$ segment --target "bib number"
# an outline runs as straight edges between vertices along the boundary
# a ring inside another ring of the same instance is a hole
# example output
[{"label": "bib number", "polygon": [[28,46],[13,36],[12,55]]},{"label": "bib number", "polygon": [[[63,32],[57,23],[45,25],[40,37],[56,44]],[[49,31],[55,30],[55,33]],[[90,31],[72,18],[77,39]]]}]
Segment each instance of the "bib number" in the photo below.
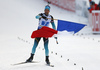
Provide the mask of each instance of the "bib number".
[{"label": "bib number", "polygon": [[49,24],[49,22],[42,21],[41,25],[44,26],[48,26]]}]

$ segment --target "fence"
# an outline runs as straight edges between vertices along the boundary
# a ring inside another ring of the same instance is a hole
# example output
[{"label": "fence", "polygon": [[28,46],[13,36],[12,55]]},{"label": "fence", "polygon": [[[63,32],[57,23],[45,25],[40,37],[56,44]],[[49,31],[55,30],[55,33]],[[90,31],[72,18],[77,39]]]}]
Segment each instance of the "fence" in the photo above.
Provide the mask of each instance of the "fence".
[{"label": "fence", "polygon": [[94,12],[93,10],[91,14],[90,12],[89,19],[89,23],[92,29],[93,33],[100,33],[100,11],[99,10],[97,11],[94,10]]},{"label": "fence", "polygon": [[69,11],[74,12],[78,15],[81,16],[88,17],[87,10],[88,12],[87,7],[86,1],[82,0],[43,0],[45,1],[49,2],[47,1],[51,2],[51,4],[55,5],[61,8]]},{"label": "fence", "polygon": [[75,7],[75,0],[44,0],[47,1],[51,2],[51,4],[55,5],[66,10],[70,11],[75,12],[76,7],[75,9],[76,5]]}]

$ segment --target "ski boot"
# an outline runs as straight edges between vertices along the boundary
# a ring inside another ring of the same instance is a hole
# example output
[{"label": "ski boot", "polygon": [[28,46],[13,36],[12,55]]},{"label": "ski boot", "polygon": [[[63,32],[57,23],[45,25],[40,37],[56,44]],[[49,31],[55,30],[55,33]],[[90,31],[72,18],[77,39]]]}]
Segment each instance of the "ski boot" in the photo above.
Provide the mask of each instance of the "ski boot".
[{"label": "ski boot", "polygon": [[50,65],[49,56],[46,56],[46,60],[45,60],[48,65]]},{"label": "ski boot", "polygon": [[31,53],[31,54],[30,58],[25,61],[27,62],[32,62],[34,56],[35,55]]}]

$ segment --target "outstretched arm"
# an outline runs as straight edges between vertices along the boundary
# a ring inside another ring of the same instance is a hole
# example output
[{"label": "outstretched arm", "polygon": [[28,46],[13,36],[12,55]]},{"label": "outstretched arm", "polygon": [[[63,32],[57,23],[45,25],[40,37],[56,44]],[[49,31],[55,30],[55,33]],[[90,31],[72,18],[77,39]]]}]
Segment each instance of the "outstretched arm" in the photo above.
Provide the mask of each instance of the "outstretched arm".
[{"label": "outstretched arm", "polygon": [[51,24],[53,29],[56,30],[56,26],[55,25],[53,16],[51,16]]},{"label": "outstretched arm", "polygon": [[55,31],[56,29],[56,27],[54,22],[51,22],[52,27]]},{"label": "outstretched arm", "polygon": [[[51,22],[53,29],[56,30],[56,27],[54,22]],[[54,37],[56,40],[57,45],[58,43],[57,39],[59,38],[55,37]]]}]

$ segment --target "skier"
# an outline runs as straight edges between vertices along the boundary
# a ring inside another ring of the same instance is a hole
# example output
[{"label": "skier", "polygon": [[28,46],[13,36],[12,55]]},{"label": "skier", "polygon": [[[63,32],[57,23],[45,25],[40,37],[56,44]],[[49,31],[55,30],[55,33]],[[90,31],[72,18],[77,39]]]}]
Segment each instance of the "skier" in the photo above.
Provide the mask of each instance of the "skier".
[{"label": "skier", "polygon": [[[36,19],[39,19],[39,23],[38,30],[42,28],[42,26],[47,26],[48,28],[50,23],[51,23],[54,30],[56,30],[55,24],[53,18],[54,17],[49,14],[50,10],[50,6],[48,5],[46,5],[44,11],[44,13],[42,13],[36,16]],[[49,51],[48,47],[49,39],[45,37],[43,37],[44,44],[45,52],[46,59],[45,60],[47,64],[50,64],[49,57]],[[41,38],[35,38],[34,43],[32,50],[31,57],[30,55],[29,59],[26,60],[26,62],[32,62],[33,59],[35,54],[36,49]],[[57,39],[57,37],[54,38]],[[49,18],[49,19],[48,20],[48,18]]]},{"label": "skier", "polygon": [[96,10],[97,6],[97,5],[94,1],[90,1],[90,7],[88,9],[91,14],[93,10]]},{"label": "skier", "polygon": [[100,10],[100,0],[99,3],[96,9],[96,10]]}]

